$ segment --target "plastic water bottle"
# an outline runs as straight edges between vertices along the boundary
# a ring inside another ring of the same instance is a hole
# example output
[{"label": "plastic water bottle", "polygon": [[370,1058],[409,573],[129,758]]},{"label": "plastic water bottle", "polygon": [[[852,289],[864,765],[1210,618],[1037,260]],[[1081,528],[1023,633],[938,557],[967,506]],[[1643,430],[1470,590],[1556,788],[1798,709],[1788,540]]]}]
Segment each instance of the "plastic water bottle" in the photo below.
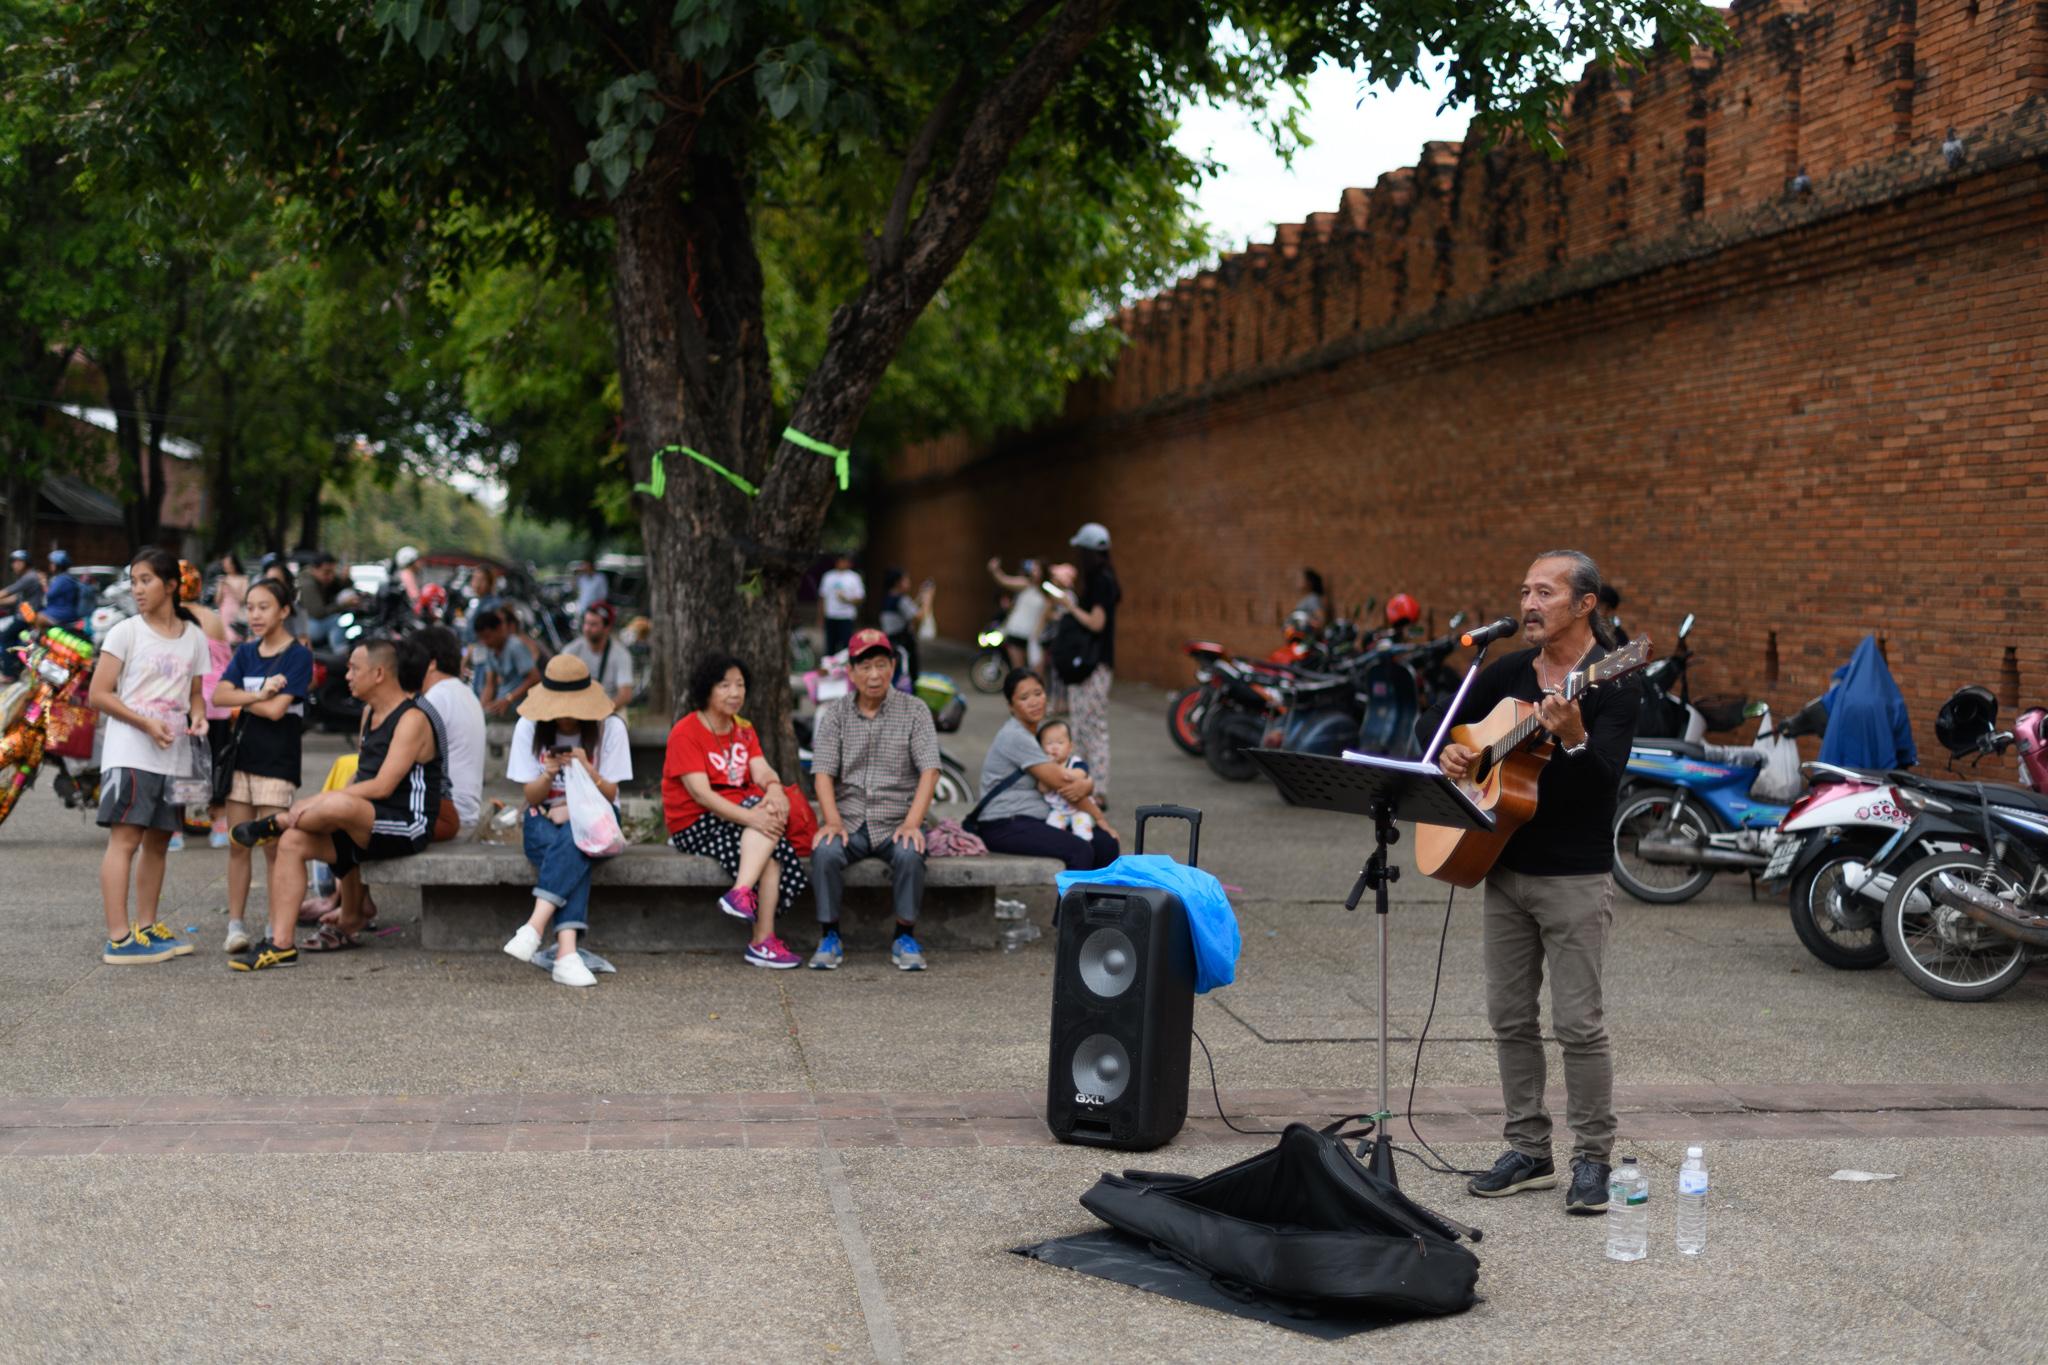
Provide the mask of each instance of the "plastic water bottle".
[{"label": "plastic water bottle", "polygon": [[1011,898],[999,897],[995,900],[994,919],[1009,921],[1021,920],[1027,917],[1028,909],[1025,902]]},{"label": "plastic water bottle", "polygon": [[1647,1250],[1649,1183],[1633,1156],[1623,1156],[1620,1165],[1611,1173],[1609,1189],[1607,1258],[1630,1263],[1645,1258]]},{"label": "plastic water bottle", "polygon": [[1709,1178],[1703,1159],[1703,1148],[1691,1145],[1687,1150],[1686,1159],[1677,1177],[1676,1245],[1679,1252],[1689,1256],[1697,1256],[1703,1252],[1707,1238],[1707,1206]]},{"label": "plastic water bottle", "polygon": [[1042,933],[1036,924],[1027,919],[1020,921],[999,935],[1004,951],[1013,951],[1039,939]]}]

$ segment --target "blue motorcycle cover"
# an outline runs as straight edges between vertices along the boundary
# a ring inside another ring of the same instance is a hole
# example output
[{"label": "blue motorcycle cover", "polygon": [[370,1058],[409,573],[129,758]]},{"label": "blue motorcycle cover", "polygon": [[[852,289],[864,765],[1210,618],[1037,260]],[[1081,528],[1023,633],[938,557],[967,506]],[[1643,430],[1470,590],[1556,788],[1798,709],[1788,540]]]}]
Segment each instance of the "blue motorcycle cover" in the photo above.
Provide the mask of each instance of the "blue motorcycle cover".
[{"label": "blue motorcycle cover", "polygon": [[1234,912],[1220,882],[1206,871],[1182,864],[1162,854],[1130,854],[1121,856],[1101,870],[1062,872],[1057,878],[1057,892],[1062,897],[1072,884],[1156,887],[1177,895],[1186,910],[1196,961],[1194,989],[1198,994],[1232,983],[1242,940]]},{"label": "blue motorcycle cover", "polygon": [[1833,674],[1833,685],[1822,699],[1829,715],[1820,755],[1822,761],[1849,767],[1878,769],[1913,766],[1918,760],[1904,698],[1893,679],[1874,635],[1866,635],[1847,663]]}]

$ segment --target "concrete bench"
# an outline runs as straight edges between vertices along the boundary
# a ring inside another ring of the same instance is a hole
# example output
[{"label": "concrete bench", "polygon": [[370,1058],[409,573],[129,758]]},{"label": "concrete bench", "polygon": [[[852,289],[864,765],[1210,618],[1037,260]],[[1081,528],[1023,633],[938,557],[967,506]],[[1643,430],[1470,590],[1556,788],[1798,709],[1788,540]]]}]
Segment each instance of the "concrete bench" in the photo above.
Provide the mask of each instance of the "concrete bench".
[{"label": "concrete bench", "polygon": [[[736,950],[744,945],[742,926],[717,910],[716,899],[731,884],[715,861],[655,845],[635,845],[593,870],[591,946],[598,951]],[[496,950],[532,909],[533,868],[518,848],[468,841],[435,845],[413,857],[364,864],[363,874],[370,889],[418,893],[423,947],[438,950]],[[996,947],[1000,926],[993,915],[997,894],[1024,901],[1041,919],[1051,908],[1059,863],[1054,860],[993,854],[980,857],[930,859],[919,939],[934,949],[984,949]],[[841,931],[852,949],[885,950],[892,922],[886,863],[870,859],[849,868]],[[815,904],[808,890],[797,904],[784,906],[777,918],[800,942],[814,938]]]}]

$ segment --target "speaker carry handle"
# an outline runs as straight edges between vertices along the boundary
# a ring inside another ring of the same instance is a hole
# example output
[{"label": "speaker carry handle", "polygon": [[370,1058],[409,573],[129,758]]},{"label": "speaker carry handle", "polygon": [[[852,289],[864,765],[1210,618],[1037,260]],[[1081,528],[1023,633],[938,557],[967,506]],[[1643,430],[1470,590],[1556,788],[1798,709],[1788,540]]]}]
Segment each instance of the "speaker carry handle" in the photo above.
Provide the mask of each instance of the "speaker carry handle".
[{"label": "speaker carry handle", "polygon": [[1135,812],[1136,822],[1135,853],[1142,855],[1145,850],[1145,831],[1147,822],[1152,818],[1175,819],[1187,822],[1189,830],[1187,866],[1198,867],[1198,846],[1202,812],[1195,809],[1174,805],[1152,805],[1139,807]]}]

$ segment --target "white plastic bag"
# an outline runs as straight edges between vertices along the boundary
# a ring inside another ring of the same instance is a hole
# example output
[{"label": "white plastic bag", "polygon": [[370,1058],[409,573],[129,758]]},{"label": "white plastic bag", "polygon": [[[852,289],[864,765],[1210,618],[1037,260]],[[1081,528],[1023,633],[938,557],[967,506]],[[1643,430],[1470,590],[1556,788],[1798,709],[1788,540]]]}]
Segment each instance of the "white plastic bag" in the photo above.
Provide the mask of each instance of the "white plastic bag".
[{"label": "white plastic bag", "polygon": [[626,846],[616,813],[598,789],[594,781],[580,762],[572,762],[566,765],[565,792],[574,842],[580,851],[591,857],[608,857],[622,852]]},{"label": "white plastic bag", "polygon": [[1751,788],[1753,798],[1775,803],[1789,804],[1804,791],[1804,783],[1800,768],[1800,754],[1797,740],[1775,734],[1759,737],[1755,746],[1764,755],[1764,763]]}]

